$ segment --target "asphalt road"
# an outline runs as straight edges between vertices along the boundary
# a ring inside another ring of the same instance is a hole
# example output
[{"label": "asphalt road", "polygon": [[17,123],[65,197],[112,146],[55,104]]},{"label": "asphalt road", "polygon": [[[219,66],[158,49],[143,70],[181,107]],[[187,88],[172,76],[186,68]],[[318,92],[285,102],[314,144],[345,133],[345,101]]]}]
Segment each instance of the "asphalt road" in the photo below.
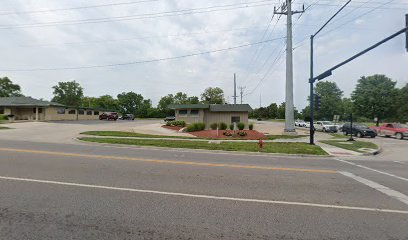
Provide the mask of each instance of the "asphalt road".
[{"label": "asphalt road", "polygon": [[[0,239],[408,239],[408,158],[394,159],[395,153],[386,151],[380,156],[339,159],[328,157],[315,157],[307,158],[251,154],[215,153],[204,151],[149,149],[133,147],[103,146],[91,144],[59,144],[8,140],[0,140]],[[392,146],[395,150],[406,151],[407,140]],[[396,139],[384,139],[388,144]]]}]

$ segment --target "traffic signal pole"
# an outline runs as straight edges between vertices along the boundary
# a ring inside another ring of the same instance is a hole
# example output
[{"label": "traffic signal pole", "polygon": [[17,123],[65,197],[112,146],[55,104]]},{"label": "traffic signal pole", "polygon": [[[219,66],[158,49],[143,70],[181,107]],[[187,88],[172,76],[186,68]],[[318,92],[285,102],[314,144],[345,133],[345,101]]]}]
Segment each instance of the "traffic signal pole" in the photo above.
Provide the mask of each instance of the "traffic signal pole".
[{"label": "traffic signal pole", "polygon": [[310,127],[309,132],[310,130],[310,136],[309,143],[314,146],[314,132],[315,134],[314,127],[314,84],[315,80],[313,71],[314,67],[314,56],[313,54],[314,38],[328,23],[346,7],[351,1],[352,0],[350,0],[344,4],[324,25],[314,34],[310,37],[310,44],[311,49],[310,54],[310,77],[309,81],[310,85]]},{"label": "traffic signal pole", "polygon": [[314,35],[311,35],[310,40],[311,45],[310,58],[310,81],[309,79],[310,87],[310,127],[309,125],[310,138],[309,140],[311,145],[314,145],[314,124],[313,126],[314,120],[314,87],[312,79],[313,79],[313,45]]}]

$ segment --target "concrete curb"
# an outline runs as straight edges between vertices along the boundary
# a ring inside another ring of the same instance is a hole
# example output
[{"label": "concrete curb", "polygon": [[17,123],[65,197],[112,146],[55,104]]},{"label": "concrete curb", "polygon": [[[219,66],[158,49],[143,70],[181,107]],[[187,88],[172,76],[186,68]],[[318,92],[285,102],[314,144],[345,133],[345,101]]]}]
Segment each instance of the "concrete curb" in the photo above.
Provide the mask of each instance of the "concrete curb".
[{"label": "concrete curb", "polygon": [[234,151],[212,150],[201,149],[183,148],[175,148],[163,147],[143,146],[135,145],[119,144],[101,143],[97,143],[93,142],[83,141],[77,138],[72,139],[78,143],[85,145],[101,146],[108,146],[132,148],[137,149],[160,150],[167,150],[183,152],[206,153],[224,154],[235,155],[249,156],[284,157],[305,157],[311,158],[309,157],[318,158],[331,158],[335,156],[329,155],[322,155],[300,154],[296,154],[274,153],[252,152],[238,151]]},{"label": "concrete curb", "polygon": [[371,156],[380,154],[383,150],[383,149],[380,145],[379,147],[376,151],[369,153],[363,153],[362,156]]}]

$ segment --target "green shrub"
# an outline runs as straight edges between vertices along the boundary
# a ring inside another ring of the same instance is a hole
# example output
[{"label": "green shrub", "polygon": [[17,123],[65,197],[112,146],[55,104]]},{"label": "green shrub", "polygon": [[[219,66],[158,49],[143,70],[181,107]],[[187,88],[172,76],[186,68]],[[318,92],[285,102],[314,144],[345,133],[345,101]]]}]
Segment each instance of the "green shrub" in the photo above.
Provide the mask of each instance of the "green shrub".
[{"label": "green shrub", "polygon": [[220,125],[220,130],[226,130],[227,128],[227,124],[223,122],[221,122]]},{"label": "green shrub", "polygon": [[234,130],[234,124],[232,122],[229,126],[230,130]]},{"label": "green shrub", "polygon": [[210,127],[212,130],[216,130],[218,126],[218,124],[216,123],[212,123],[210,126]]},{"label": "green shrub", "polygon": [[187,126],[187,131],[189,132],[200,131],[205,129],[205,123],[193,123]]},{"label": "green shrub", "polygon": [[245,124],[241,122],[240,121],[237,125],[238,129],[240,130],[244,130],[245,126]]},{"label": "green shrub", "polygon": [[8,119],[7,115],[0,115],[0,120],[8,120]]},{"label": "green shrub", "polygon": [[249,126],[249,130],[253,130],[254,126],[253,123],[249,123],[248,128]]},{"label": "green shrub", "polygon": [[167,121],[166,124],[166,126],[171,126],[172,124],[172,122],[171,121]]},{"label": "green shrub", "polygon": [[247,136],[247,133],[243,131],[240,131],[239,130],[238,135],[242,137]]},{"label": "green shrub", "polygon": [[178,120],[176,121],[171,121],[166,123],[167,126],[174,126],[185,127],[186,125],[185,121],[182,121]]},{"label": "green shrub", "polygon": [[222,135],[227,136],[232,136],[232,132],[226,131],[222,133],[224,134]]}]

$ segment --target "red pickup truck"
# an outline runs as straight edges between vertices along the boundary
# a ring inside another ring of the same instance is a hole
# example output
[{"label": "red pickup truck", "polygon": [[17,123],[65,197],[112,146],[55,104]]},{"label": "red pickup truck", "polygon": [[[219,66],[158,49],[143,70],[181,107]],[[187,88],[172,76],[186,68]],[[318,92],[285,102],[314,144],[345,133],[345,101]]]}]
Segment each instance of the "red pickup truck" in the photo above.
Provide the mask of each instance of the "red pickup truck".
[{"label": "red pickup truck", "polygon": [[385,123],[378,127],[369,127],[375,131],[376,131],[377,135],[389,137],[391,136],[395,136],[398,139],[403,139],[404,137],[408,137],[408,125],[397,123]]}]

